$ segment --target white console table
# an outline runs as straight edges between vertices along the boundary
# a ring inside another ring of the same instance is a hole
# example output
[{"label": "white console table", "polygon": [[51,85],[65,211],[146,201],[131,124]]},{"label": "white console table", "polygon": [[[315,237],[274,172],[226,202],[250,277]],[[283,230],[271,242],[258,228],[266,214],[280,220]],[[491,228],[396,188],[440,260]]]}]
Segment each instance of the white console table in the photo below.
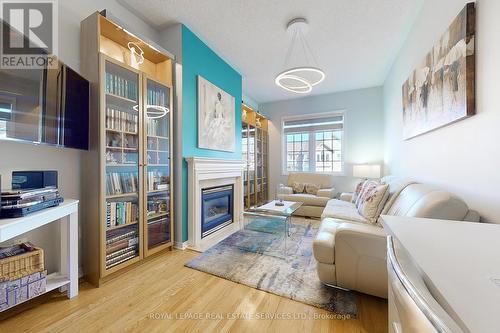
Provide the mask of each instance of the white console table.
[{"label": "white console table", "polygon": [[61,255],[60,262],[60,271],[48,275],[46,283],[46,293],[60,287],[60,290],[66,290],[68,298],[72,298],[78,295],[78,208],[79,200],[67,199],[62,203],[56,207],[46,209],[21,218],[5,219],[0,219],[0,243],[7,241],[28,232],[54,222],[60,222],[61,238],[60,251]]}]

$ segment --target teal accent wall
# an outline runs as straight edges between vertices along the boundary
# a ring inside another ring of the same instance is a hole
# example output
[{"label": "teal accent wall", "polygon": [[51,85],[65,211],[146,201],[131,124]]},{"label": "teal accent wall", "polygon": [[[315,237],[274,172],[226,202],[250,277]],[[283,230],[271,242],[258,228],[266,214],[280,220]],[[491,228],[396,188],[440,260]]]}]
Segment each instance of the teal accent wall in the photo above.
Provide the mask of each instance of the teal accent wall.
[{"label": "teal accent wall", "polygon": [[[241,112],[242,90],[242,76],[222,59],[183,24],[182,29],[182,53],[183,57],[182,84],[182,105],[183,109],[182,130],[182,144],[183,158],[190,156],[235,159],[241,159]],[[228,93],[235,98],[236,126],[235,130],[236,146],[234,153],[203,149],[198,148],[197,143],[198,124],[197,119],[197,78],[198,74]],[[188,240],[188,194],[187,163],[184,159],[182,171],[182,184],[183,188],[182,201],[182,228],[183,242]]]}]

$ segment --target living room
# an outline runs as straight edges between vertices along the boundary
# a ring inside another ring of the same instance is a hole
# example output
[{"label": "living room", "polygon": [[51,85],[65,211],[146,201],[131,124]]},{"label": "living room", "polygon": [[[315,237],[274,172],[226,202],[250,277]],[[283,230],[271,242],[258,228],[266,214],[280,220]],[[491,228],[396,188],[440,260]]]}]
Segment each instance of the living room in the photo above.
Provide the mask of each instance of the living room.
[{"label": "living room", "polygon": [[172,1],[168,0],[42,1],[2,1],[2,60],[0,68],[0,183],[2,191],[0,217],[0,331],[68,332],[159,331],[192,332],[206,331],[459,332],[497,332],[500,276],[497,242],[500,194],[490,188],[499,182],[495,144],[500,139],[496,98],[500,65],[499,1],[420,0],[334,1]]}]

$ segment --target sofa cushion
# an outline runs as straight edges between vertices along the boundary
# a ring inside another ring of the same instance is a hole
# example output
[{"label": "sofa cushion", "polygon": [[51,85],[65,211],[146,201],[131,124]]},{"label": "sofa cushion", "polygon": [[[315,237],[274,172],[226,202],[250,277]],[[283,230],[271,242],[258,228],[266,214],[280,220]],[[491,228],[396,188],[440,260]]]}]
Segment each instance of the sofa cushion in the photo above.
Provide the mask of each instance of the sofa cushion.
[{"label": "sofa cushion", "polygon": [[361,215],[359,213],[355,205],[351,202],[342,201],[342,200],[333,199],[328,201],[322,215],[322,219],[327,218],[334,218],[361,223],[368,223],[369,221]]},{"label": "sofa cushion", "polygon": [[304,193],[298,193],[296,194],[292,194],[284,195],[283,198],[286,201],[302,202],[304,205],[311,206],[317,206],[322,207],[326,206],[327,202],[332,199],[326,197],[322,197],[310,194]]},{"label": "sofa cushion", "polygon": [[404,188],[400,193],[388,211],[386,215],[403,216],[425,218],[454,220],[463,220],[469,211],[468,207],[463,200],[448,192],[425,184],[411,184]]},{"label": "sofa cushion", "polygon": [[319,262],[327,264],[334,264],[335,260],[334,245],[335,247],[335,235],[339,221],[331,219],[324,219],[321,224],[320,228],[313,242],[313,251],[315,259]]},{"label": "sofa cushion", "polygon": [[381,179],[381,183],[389,185],[389,196],[381,213],[383,215],[387,214],[387,213],[393,205],[396,200],[401,192],[408,186],[412,184],[416,184],[416,182],[411,180],[394,176],[386,176]]},{"label": "sofa cushion", "polygon": [[330,199],[333,199],[336,193],[334,188],[330,188],[332,189],[321,189],[315,194],[318,196],[322,197],[326,197]]},{"label": "sofa cushion", "polygon": [[389,195],[388,186],[390,185],[384,184],[373,184],[373,185],[364,187],[362,192],[360,195],[360,199],[357,205],[358,212],[372,223],[376,223],[379,216]]}]

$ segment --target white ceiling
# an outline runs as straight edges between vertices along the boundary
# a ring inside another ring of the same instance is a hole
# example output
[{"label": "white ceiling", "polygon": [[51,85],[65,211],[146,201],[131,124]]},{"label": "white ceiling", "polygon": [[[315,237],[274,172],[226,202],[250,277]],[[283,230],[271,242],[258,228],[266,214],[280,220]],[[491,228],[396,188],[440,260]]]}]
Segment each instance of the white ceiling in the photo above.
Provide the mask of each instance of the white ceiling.
[{"label": "white ceiling", "polygon": [[381,85],[419,10],[422,0],[118,0],[123,4],[159,30],[178,22],[185,24],[217,53],[243,75],[243,92],[261,103],[304,96],[284,91],[273,83],[275,76],[284,69],[284,61],[290,40],[285,30],[288,20],[298,16],[305,17],[309,23],[309,31],[306,38],[320,66],[327,74],[325,81],[314,88],[312,94],[321,94]]}]

